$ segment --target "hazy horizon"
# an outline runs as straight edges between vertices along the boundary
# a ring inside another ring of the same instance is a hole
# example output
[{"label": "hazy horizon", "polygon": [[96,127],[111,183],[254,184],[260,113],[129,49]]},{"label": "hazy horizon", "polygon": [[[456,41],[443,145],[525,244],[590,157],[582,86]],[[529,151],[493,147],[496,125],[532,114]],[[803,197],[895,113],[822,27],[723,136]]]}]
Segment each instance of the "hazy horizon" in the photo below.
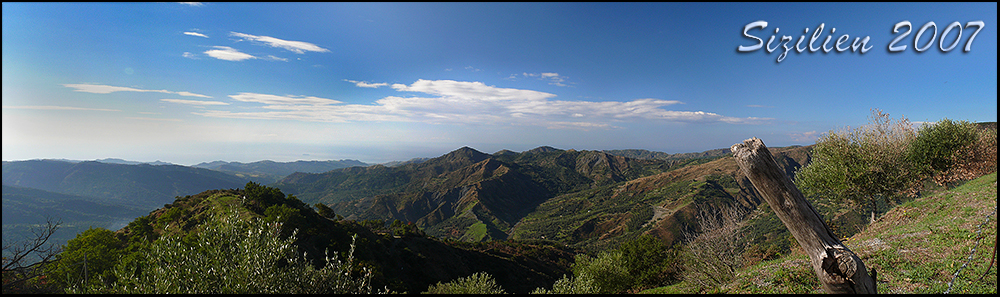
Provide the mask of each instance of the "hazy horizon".
[{"label": "hazy horizon", "polygon": [[[465,145],[488,154],[504,149],[520,152],[541,146],[582,150],[643,149],[674,154],[723,148],[755,136],[770,146],[811,145],[825,131],[867,124],[871,108],[918,123],[945,119],[996,122],[997,3],[7,3],[3,4],[3,161],[41,159],[159,161],[188,166],[217,160],[238,162],[354,159],[370,164],[440,156]],[[767,42],[771,36],[792,38],[786,57],[781,47]],[[847,33],[847,50],[837,52],[837,39]],[[871,38],[858,50],[849,49],[852,42],[865,37]],[[935,22],[915,44],[916,34],[930,21]],[[894,25],[903,20],[912,24],[893,34]],[[759,40],[763,48],[740,53],[739,47],[753,47]],[[889,45],[908,46],[902,52],[889,52]],[[930,49],[919,54],[914,47],[926,45]],[[804,51],[794,50],[799,39]],[[764,20],[766,27],[750,26]]]}]

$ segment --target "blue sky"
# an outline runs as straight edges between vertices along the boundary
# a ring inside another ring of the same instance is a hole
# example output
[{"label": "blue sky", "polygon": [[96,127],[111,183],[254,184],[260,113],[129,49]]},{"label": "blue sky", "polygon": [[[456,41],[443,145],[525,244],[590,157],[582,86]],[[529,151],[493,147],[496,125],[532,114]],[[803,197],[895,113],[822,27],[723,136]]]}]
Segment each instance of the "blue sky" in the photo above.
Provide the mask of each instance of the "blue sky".
[{"label": "blue sky", "polygon": [[[997,119],[997,3],[928,4],[730,3],[167,3],[4,3],[3,8],[3,161],[45,158],[157,160],[187,165],[216,160],[243,162],[346,159],[376,162],[438,156],[465,145],[490,154],[502,149],[521,151],[545,145],[566,149],[591,150],[636,148],[675,153],[724,148],[750,137],[759,137],[769,146],[808,145],[829,130],[866,124],[873,108],[916,122],[933,122],[944,118],[982,122]],[[867,50],[809,51],[807,44],[821,23],[816,48],[830,35],[829,49],[846,33],[845,49],[857,38],[868,37]],[[758,20],[768,24],[746,30],[764,42],[775,35],[774,51],[738,52],[737,47],[758,44],[743,33],[746,26]],[[908,31],[893,32],[894,25],[908,20],[910,33],[895,45],[908,45],[902,52],[889,53],[889,42]],[[779,63],[781,36],[804,40],[801,52],[791,49]],[[928,51],[917,53],[913,40],[922,26],[934,21],[917,42],[921,48],[937,33]],[[948,48],[962,29],[955,48],[943,53],[939,38],[954,21],[942,47]],[[967,23],[982,20],[982,29]],[[963,51],[974,34],[969,52]]]}]

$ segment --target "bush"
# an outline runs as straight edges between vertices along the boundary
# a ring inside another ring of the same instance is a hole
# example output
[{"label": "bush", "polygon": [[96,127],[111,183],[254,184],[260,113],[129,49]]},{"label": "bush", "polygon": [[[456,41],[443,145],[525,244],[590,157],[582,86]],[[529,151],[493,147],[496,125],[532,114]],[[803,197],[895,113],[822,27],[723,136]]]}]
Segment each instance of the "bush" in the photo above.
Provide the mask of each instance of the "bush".
[{"label": "bush", "polygon": [[954,121],[945,119],[933,124],[926,124],[920,129],[909,150],[908,156],[917,166],[923,176],[932,178],[938,185],[944,185],[955,181],[968,180],[987,174],[996,170],[996,129],[978,129],[975,124],[965,121]]},{"label": "bush", "polygon": [[565,275],[553,284],[552,290],[548,290],[543,288],[538,288],[531,292],[531,294],[598,294],[598,289],[594,284],[592,278],[571,278]]},{"label": "bush", "polygon": [[609,294],[625,292],[631,288],[632,278],[623,262],[623,253],[619,250],[613,250],[600,252],[597,257],[593,257],[586,255],[577,255],[572,268],[575,277],[575,281],[592,284],[597,294]]},{"label": "bush", "polygon": [[947,118],[932,124],[924,124],[913,141],[909,153],[910,158],[916,163],[921,173],[927,174],[935,172],[944,172],[951,168],[955,161],[953,157],[959,150],[972,144],[976,137],[976,129],[973,124],[965,121],[952,121]]},{"label": "bush", "polygon": [[[151,247],[130,261],[119,262],[113,269],[117,280],[112,287],[98,288],[93,291],[109,291],[115,293],[268,293],[370,293],[371,272],[364,270],[357,276],[353,276],[353,242],[346,263],[339,261],[336,252],[332,258],[327,257],[325,265],[318,270],[301,257],[294,246],[295,232],[287,238],[280,236],[281,224],[257,219],[240,219],[234,210],[229,213],[212,217],[188,243],[178,235],[166,236],[152,243]],[[87,291],[91,288],[78,288]]]},{"label": "bush", "polygon": [[447,283],[439,283],[429,286],[427,291],[422,293],[429,294],[504,294],[503,289],[498,286],[492,276],[484,272],[478,272],[468,277],[460,278]]},{"label": "bush", "polygon": [[631,277],[631,281],[630,286],[634,289],[643,289],[667,285],[671,280],[676,280],[678,276],[673,264],[676,260],[676,254],[671,250],[661,241],[652,235],[645,234],[623,243],[619,249],[621,250],[623,263]]}]

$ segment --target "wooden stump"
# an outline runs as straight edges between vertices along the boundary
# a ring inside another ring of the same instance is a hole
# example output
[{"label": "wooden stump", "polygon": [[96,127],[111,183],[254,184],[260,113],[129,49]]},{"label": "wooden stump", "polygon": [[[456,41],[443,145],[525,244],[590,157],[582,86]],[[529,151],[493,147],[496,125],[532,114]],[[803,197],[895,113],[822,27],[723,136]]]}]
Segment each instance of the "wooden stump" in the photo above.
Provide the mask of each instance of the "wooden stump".
[{"label": "wooden stump", "polygon": [[875,280],[869,274],[863,262],[837,239],[818,213],[795,186],[791,180],[780,170],[772,155],[760,139],[755,137],[733,145],[731,150],[742,173],[746,175],[759,193],[793,235],[796,240],[810,257],[812,266],[826,292],[830,293],[865,294],[873,294],[877,293]]}]

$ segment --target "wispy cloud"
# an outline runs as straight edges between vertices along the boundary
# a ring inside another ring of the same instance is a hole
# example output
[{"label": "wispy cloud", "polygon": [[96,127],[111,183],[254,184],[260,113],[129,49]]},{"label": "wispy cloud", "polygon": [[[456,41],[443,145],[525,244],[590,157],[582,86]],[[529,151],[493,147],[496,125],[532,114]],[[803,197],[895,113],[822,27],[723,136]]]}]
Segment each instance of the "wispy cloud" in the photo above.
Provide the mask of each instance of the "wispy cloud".
[{"label": "wispy cloud", "polygon": [[355,85],[359,87],[372,88],[376,88],[384,86],[388,86],[388,83],[370,83],[362,81],[358,81],[345,79],[343,80],[349,82],[356,84]]},{"label": "wispy cloud", "polygon": [[160,101],[171,103],[191,105],[199,106],[220,105],[229,105],[229,103],[218,101],[209,101],[195,100],[173,99],[160,99]]},{"label": "wispy cloud", "polygon": [[197,59],[197,57],[196,55],[189,52],[184,52],[182,55],[183,57],[193,59]]},{"label": "wispy cloud", "polygon": [[[615,128],[614,123],[632,121],[666,121],[670,122],[752,124],[765,122],[771,120],[766,118],[736,118],[703,111],[681,111],[664,109],[669,106],[683,104],[679,101],[648,98],[625,101],[576,101],[554,100],[555,94],[530,90],[494,87],[478,82],[467,82],[448,80],[419,80],[410,85],[392,84],[392,88],[399,92],[420,93],[426,96],[390,96],[377,100],[372,105],[344,104],[336,100],[306,96],[285,96],[251,93],[243,93],[229,96],[238,101],[264,104],[259,111],[236,112],[221,110],[206,111],[195,114],[213,117],[256,119],[279,119],[336,122],[365,121],[392,121],[467,124],[499,124],[534,125],[557,129],[600,129]],[[363,82],[363,85],[375,85],[384,86],[389,84]],[[362,82],[346,80],[360,86]]]},{"label": "wispy cloud", "polygon": [[530,73],[524,72],[520,74],[512,74],[504,79],[511,80],[516,80],[519,75],[526,78],[534,78],[540,80],[548,81],[549,85],[564,86],[564,87],[569,85],[565,83],[568,77],[561,76],[557,73],[552,72],[534,73]]},{"label": "wispy cloud", "polygon": [[279,61],[287,62],[288,60],[287,58],[283,58],[271,55],[268,55],[267,58],[268,60]]},{"label": "wispy cloud", "polygon": [[229,97],[235,100],[245,102],[252,102],[270,105],[326,105],[343,103],[340,101],[310,96],[298,96],[288,95],[282,96],[266,94],[250,93],[242,93],[235,95],[230,95]]},{"label": "wispy cloud", "polygon": [[810,132],[796,133],[789,134],[789,136],[793,141],[804,142],[814,142],[819,139],[819,137],[825,132],[809,131]]},{"label": "wispy cloud", "polygon": [[114,92],[151,92],[171,94],[186,96],[208,98],[213,98],[210,96],[183,91],[178,92],[165,90],[149,90],[126,87],[91,84],[63,84],[63,86],[76,89],[77,92],[82,92],[102,94],[106,94]]},{"label": "wispy cloud", "polygon": [[268,36],[259,36],[235,32],[230,32],[230,35],[245,40],[262,43],[268,46],[280,48],[299,54],[303,54],[307,51],[318,52],[329,52],[329,50],[308,42],[298,41],[292,41],[280,39]]},{"label": "wispy cloud", "polygon": [[180,4],[195,7],[199,7],[204,5],[204,3],[202,2],[178,2],[178,4]]},{"label": "wispy cloud", "polygon": [[125,119],[135,120],[148,121],[163,121],[176,122],[180,122],[181,120],[180,119],[166,118],[160,118],[140,117],[126,117]]},{"label": "wispy cloud", "polygon": [[76,107],[64,106],[2,106],[3,109],[20,109],[43,110],[68,110],[91,111],[118,112],[122,110],[113,109],[93,108]]},{"label": "wispy cloud", "polygon": [[209,38],[208,36],[201,33],[193,32],[183,32],[183,34],[193,36],[201,37],[205,38]]},{"label": "wispy cloud", "polygon": [[211,57],[223,60],[230,61],[240,61],[250,59],[256,59],[256,57],[252,55],[244,53],[230,47],[224,46],[214,46],[215,49],[203,52]]}]

